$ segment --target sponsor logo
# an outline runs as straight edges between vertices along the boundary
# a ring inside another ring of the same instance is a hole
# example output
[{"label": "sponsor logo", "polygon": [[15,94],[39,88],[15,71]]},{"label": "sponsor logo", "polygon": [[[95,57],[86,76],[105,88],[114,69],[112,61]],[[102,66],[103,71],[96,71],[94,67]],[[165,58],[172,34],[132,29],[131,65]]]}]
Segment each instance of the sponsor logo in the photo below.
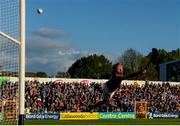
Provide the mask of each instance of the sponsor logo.
[{"label": "sponsor logo", "polygon": [[94,120],[98,119],[98,113],[96,112],[92,113],[86,112],[72,112],[70,113],[60,113],[60,118],[61,116],[60,120]]},{"label": "sponsor logo", "polygon": [[149,117],[150,119],[155,118],[179,118],[180,113],[168,113],[164,112],[166,113],[149,113]]},{"label": "sponsor logo", "polygon": [[136,114],[133,112],[99,112],[99,119],[135,119],[136,118]]},{"label": "sponsor logo", "polygon": [[149,113],[149,119],[153,119],[153,114],[151,113]]},{"label": "sponsor logo", "polygon": [[60,116],[59,118],[60,114],[58,113],[55,114],[51,113],[45,113],[43,114],[26,114],[25,117],[26,120],[59,120]]}]

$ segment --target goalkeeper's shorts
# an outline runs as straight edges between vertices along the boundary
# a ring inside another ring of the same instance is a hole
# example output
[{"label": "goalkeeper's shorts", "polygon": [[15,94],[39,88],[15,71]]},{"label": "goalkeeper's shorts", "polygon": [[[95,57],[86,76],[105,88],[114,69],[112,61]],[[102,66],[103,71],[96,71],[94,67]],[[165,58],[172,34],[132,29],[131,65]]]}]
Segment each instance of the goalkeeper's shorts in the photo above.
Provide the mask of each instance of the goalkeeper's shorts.
[{"label": "goalkeeper's shorts", "polygon": [[103,90],[102,99],[103,101],[107,101],[111,99],[114,94],[114,92],[110,92],[107,86],[107,84],[104,84]]}]

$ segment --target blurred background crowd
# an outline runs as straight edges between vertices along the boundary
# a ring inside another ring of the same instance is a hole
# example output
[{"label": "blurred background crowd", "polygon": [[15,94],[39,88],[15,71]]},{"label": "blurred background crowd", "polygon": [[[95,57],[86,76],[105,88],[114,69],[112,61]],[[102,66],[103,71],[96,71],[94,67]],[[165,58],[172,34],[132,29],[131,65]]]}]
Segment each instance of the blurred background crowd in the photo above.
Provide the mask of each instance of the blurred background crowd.
[{"label": "blurred background crowd", "polygon": [[[53,112],[51,113],[60,112],[85,112],[89,111],[89,105],[98,102],[101,98],[102,94],[102,90],[104,83],[95,83],[95,82],[88,84],[79,83],[75,82],[71,83],[43,82],[41,83],[37,81],[26,81],[25,86],[25,103],[26,113],[30,113]],[[167,83],[156,84],[147,82],[141,86],[133,84],[129,85],[122,83],[120,87],[116,90],[112,98],[109,103],[96,108],[95,111],[106,112],[106,111],[111,112],[133,112],[134,110],[135,101],[147,101],[147,108],[149,112],[180,112],[180,85],[171,85]],[[1,99],[15,99],[18,94],[17,88],[18,90],[18,83],[7,82],[1,85]]]}]

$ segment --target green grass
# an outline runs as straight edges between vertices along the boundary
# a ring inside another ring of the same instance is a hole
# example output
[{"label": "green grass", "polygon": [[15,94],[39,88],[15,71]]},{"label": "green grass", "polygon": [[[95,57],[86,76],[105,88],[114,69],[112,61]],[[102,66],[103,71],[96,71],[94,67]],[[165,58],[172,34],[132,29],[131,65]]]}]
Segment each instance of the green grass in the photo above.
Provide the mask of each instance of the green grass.
[{"label": "green grass", "polygon": [[64,120],[26,120],[25,123],[27,125],[180,125],[180,119],[146,119],[132,120],[128,119],[130,120],[82,120],[84,121],[80,120],[76,121],[75,119],[75,121],[69,120],[70,121]]}]

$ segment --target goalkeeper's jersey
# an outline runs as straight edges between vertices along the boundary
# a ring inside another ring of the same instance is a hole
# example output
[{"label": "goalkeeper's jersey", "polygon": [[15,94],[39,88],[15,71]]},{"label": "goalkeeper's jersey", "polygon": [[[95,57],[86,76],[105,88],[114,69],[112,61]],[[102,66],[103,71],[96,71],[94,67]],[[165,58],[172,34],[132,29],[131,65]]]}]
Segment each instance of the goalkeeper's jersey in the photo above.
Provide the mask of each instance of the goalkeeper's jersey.
[{"label": "goalkeeper's jersey", "polygon": [[124,77],[122,76],[118,76],[118,77],[114,74],[113,73],[109,81],[106,82],[108,83],[106,83],[109,90],[111,92],[115,91],[121,83],[122,81],[123,79],[124,81]]},{"label": "goalkeeper's jersey", "polygon": [[143,71],[144,70],[140,70],[140,71],[133,73],[129,75],[115,76],[117,75],[113,72],[111,77],[109,81],[106,82],[108,83],[106,83],[109,90],[111,92],[115,91],[120,85],[122,81],[123,80],[134,77],[142,73]]}]

